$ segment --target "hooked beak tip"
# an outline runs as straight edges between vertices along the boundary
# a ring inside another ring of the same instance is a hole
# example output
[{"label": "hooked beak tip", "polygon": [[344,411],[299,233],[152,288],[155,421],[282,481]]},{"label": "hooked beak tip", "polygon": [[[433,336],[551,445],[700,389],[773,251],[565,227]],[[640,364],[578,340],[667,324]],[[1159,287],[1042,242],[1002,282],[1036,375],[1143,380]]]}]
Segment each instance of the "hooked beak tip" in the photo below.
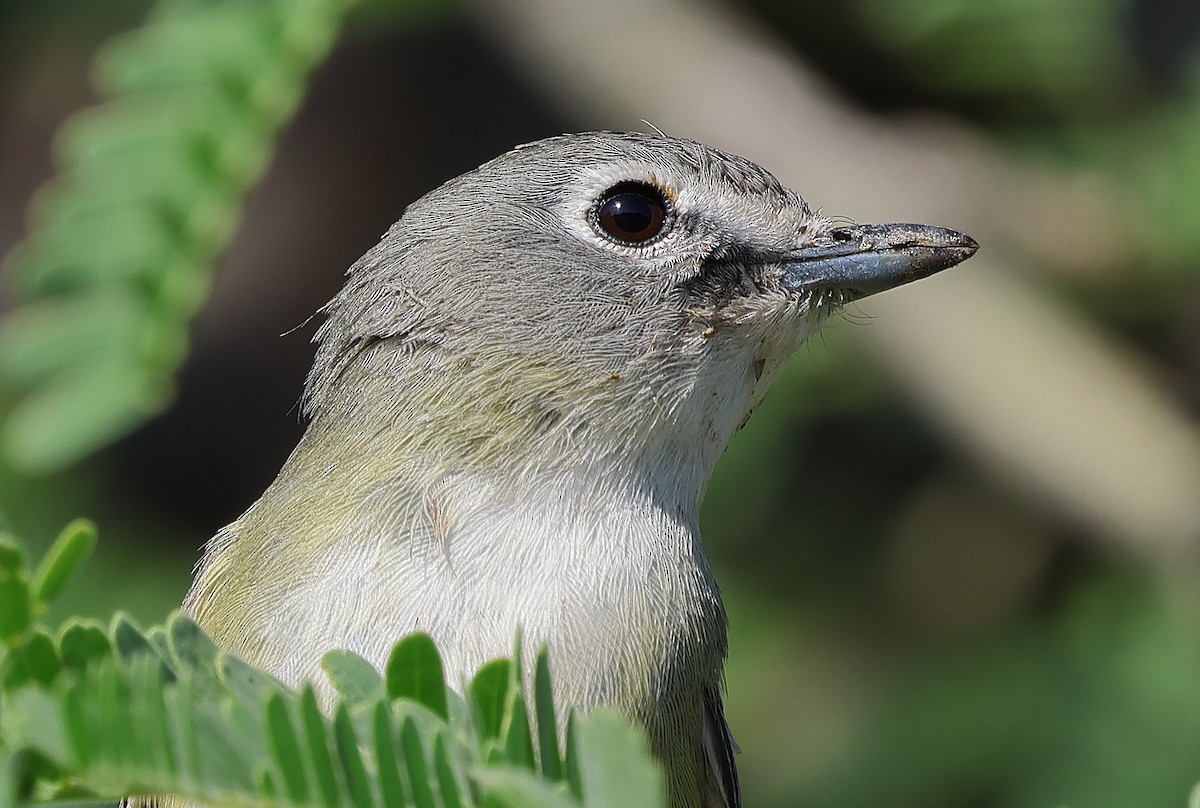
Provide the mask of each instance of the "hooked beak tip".
[{"label": "hooked beak tip", "polygon": [[924,278],[965,261],[978,250],[979,245],[972,237],[948,228],[916,224],[882,224],[840,227],[830,231],[821,243],[802,248],[781,257],[781,265],[784,271],[783,285],[790,290],[800,292],[840,291],[859,298]]}]

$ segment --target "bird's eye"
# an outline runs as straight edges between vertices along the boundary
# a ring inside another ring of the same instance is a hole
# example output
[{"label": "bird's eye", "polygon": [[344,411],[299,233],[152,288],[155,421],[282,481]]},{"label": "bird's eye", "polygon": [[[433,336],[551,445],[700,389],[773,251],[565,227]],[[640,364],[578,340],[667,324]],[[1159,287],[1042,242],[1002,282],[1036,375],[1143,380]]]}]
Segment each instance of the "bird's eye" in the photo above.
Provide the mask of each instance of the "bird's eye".
[{"label": "bird's eye", "polygon": [[662,231],[667,218],[667,203],[661,190],[650,184],[638,182],[625,182],[610,188],[600,199],[595,210],[595,221],[604,234],[617,241],[628,244],[642,244],[658,236]]}]

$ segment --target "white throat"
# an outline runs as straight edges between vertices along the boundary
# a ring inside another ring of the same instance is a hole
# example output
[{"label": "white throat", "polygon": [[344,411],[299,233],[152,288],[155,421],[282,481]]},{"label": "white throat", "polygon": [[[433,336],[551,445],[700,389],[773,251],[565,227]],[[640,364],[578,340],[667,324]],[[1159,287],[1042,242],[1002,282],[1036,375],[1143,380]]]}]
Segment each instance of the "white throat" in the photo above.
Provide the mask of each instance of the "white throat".
[{"label": "white throat", "polygon": [[[528,659],[542,642],[549,644],[558,699],[578,707],[617,702],[647,712],[658,694],[646,672],[683,664],[678,654],[709,656],[698,669],[711,670],[725,656],[724,616],[713,579],[701,549],[695,511],[681,502],[596,480],[579,471],[514,492],[510,481],[463,476],[447,479],[416,502],[401,503],[405,491],[382,488],[363,504],[324,559],[321,572],[291,589],[262,632],[282,643],[277,671],[286,681],[311,676],[318,655],[333,647],[349,647],[381,668],[393,643],[410,630],[431,633],[442,654],[450,683],[458,687],[488,659],[510,654],[518,627],[522,631]],[[377,515],[390,507],[398,516],[381,523]],[[602,665],[595,654],[601,647],[609,657]]]}]

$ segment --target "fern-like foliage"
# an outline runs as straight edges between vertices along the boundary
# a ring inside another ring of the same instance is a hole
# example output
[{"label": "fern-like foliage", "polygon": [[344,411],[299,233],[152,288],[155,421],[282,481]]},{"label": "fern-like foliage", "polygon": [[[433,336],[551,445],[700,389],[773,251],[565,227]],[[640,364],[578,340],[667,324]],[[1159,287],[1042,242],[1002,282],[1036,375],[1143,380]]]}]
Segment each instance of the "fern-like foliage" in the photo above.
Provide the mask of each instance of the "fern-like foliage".
[{"label": "fern-like foliage", "polygon": [[350,0],[160,0],[142,27],[107,42],[94,63],[94,79],[105,102],[68,120],[55,143],[59,175],[38,193],[29,209],[30,237],[7,258],[8,269],[29,301],[0,328],[0,375],[30,391],[9,416],[0,438],[10,462],[29,470],[55,470],[122,435],[165,406],[171,398],[173,374],[185,356],[190,320],[208,294],[215,258],[234,232],[245,191],[260,177],[271,155],[276,132],[295,113],[310,71],[330,50]]},{"label": "fern-like foliage", "polygon": [[484,665],[461,697],[446,687],[439,655],[428,635],[413,634],[395,645],[382,676],[363,658],[344,650],[328,653],[321,664],[339,694],[332,704],[322,704],[311,684],[295,690],[216,647],[198,625],[180,613],[146,632],[120,614],[108,626],[72,619],[55,637],[35,619],[92,550],[96,531],[86,522],[70,524],[31,575],[20,545],[7,536],[0,544],[0,808],[42,801],[87,798],[115,799],[127,794],[171,794],[217,806],[262,806],[466,808],[472,806],[523,808],[653,808],[664,805],[663,781],[642,734],[603,710],[570,722],[565,750],[560,747],[546,653],[539,653],[532,675],[532,710],[523,687],[520,654]]}]

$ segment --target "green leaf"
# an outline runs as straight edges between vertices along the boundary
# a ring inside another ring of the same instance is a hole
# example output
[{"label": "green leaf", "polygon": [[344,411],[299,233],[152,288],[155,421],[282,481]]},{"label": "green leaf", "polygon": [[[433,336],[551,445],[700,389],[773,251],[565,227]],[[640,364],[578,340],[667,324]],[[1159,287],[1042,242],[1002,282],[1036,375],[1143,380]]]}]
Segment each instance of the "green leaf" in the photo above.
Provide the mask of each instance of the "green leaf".
[{"label": "green leaf", "polygon": [[171,681],[175,680],[175,673],[168,660],[162,657],[158,646],[152,643],[127,614],[116,613],[110,633],[118,657],[126,663],[143,656],[154,660],[159,666],[164,680]]},{"label": "green leaf", "polygon": [[200,763],[201,781],[217,794],[247,791],[255,781],[255,772],[252,766],[253,761],[247,760],[238,739],[229,732],[218,700],[201,688],[196,689],[200,704],[194,713],[195,742],[201,750]]},{"label": "green leaf", "polygon": [[444,673],[440,657],[431,637],[423,633],[414,633],[401,640],[393,649],[386,666],[386,679],[387,693],[392,699],[407,698],[424,705],[445,720],[447,713]]},{"label": "green leaf", "polygon": [[343,699],[352,704],[370,703],[386,698],[388,694],[382,678],[376,669],[364,658],[348,650],[335,650],[327,653],[322,657],[321,666]]},{"label": "green leaf", "polygon": [[[54,769],[39,753],[27,748],[15,750],[9,757],[0,753],[0,762],[7,762],[8,771],[0,772],[0,800],[4,800],[7,794],[11,794],[12,805],[22,808],[32,802],[38,778],[54,778]],[[5,779],[9,779],[11,786],[3,784]]]},{"label": "green leaf", "polygon": [[534,696],[540,766],[543,776],[550,781],[561,781],[564,775],[562,761],[559,750],[556,717],[552,693],[547,648],[543,643],[536,657],[534,684]]},{"label": "green leaf", "polygon": [[260,69],[262,47],[258,43],[268,12],[268,7],[253,8],[251,13],[240,7],[207,6],[192,9],[195,16],[186,21],[203,20],[203,26],[158,18],[136,31],[113,39],[98,57],[99,80],[109,92],[156,92],[196,84],[205,89],[221,71],[245,75]]},{"label": "green leaf", "polygon": [[476,674],[469,687],[470,697],[478,712],[480,729],[484,739],[500,738],[506,709],[511,677],[510,673],[511,663],[506,659],[498,659],[485,664]]},{"label": "green leaf", "polygon": [[176,612],[168,618],[167,634],[172,656],[172,660],[177,668],[200,673],[207,676],[215,671],[219,649],[195,621],[181,612]]},{"label": "green leaf", "polygon": [[148,751],[146,758],[155,770],[170,778],[178,776],[180,767],[174,740],[173,729],[170,724],[164,698],[168,682],[174,682],[174,676],[154,660],[145,657],[142,664],[145,678],[144,684],[134,689],[136,694],[131,711],[131,725],[137,728],[146,742],[145,747]]},{"label": "green leaf", "polygon": [[527,709],[523,689],[517,680],[510,681],[508,704],[506,711],[503,734],[506,760],[512,764],[532,771],[535,767],[535,762]]},{"label": "green leaf", "polygon": [[401,724],[401,745],[416,808],[438,808],[432,789],[422,742],[415,723],[411,717],[406,717]]},{"label": "green leaf", "polygon": [[50,686],[61,668],[57,650],[53,640],[44,629],[38,628],[31,633],[25,644],[24,653],[30,673],[33,679],[43,685]]},{"label": "green leaf", "polygon": [[317,705],[314,691],[311,686],[306,684],[301,692],[299,703],[300,717],[310,762],[314,773],[321,802],[327,808],[339,808],[341,801],[337,778],[333,763],[325,722]]},{"label": "green leaf", "polygon": [[114,648],[119,658],[127,662],[139,655],[145,655],[158,656],[158,649],[152,645],[142,631],[130,617],[126,614],[119,612],[113,617],[110,633],[113,639]]},{"label": "green leaf", "polygon": [[25,801],[22,793],[22,775],[21,766],[17,754],[5,746],[0,744],[0,808],[15,808],[19,804],[23,805]]},{"label": "green leaf", "polygon": [[[192,684],[192,678],[185,673],[175,685],[164,690],[164,707],[170,724],[177,729],[178,734],[176,747],[179,763],[179,782],[183,788],[195,788],[202,780],[202,766],[201,751],[199,747],[199,734],[195,728],[196,721],[195,714],[199,705],[201,694]],[[86,711],[90,706],[83,697],[83,713],[80,721],[87,721]],[[90,744],[94,739],[88,738]]]},{"label": "green leaf", "polygon": [[581,769],[579,758],[578,729],[577,714],[572,710],[568,715],[566,735],[566,747],[564,757],[564,772],[569,791],[578,802],[583,800],[583,789]]},{"label": "green leaf", "polygon": [[107,635],[103,629],[94,623],[73,619],[65,625],[58,642],[63,667],[79,673],[88,665],[111,656],[113,650]]},{"label": "green leaf", "polygon": [[172,659],[172,654],[168,637],[165,628],[161,625],[156,625],[150,627],[144,632],[145,636],[157,651],[160,657],[166,660]]},{"label": "green leaf", "polygon": [[113,618],[110,634],[113,638],[115,651],[122,660],[128,661],[136,655],[147,653],[157,653],[143,633],[127,614],[118,612]]},{"label": "green leaf", "polygon": [[8,659],[9,668],[4,683],[5,688],[10,690],[21,684],[32,681],[45,686],[50,685],[60,669],[58,654],[53,641],[43,629],[37,628],[30,633],[25,641],[12,649]]},{"label": "green leaf", "polygon": [[113,660],[108,660],[87,672],[85,682],[92,685],[88,696],[97,706],[98,717],[97,723],[101,731],[107,758],[117,767],[129,767],[133,757],[133,743],[122,708],[128,704],[129,694],[125,679],[120,676],[120,670]]},{"label": "green leaf", "polygon": [[308,784],[305,774],[306,769],[288,707],[283,696],[279,693],[273,693],[267,702],[266,711],[267,736],[276,766],[281,776],[287,797],[291,802],[299,804],[307,803],[309,798]]},{"label": "green leaf", "polygon": [[374,803],[371,790],[359,748],[353,722],[350,717],[349,708],[345,702],[340,702],[336,710],[334,720],[334,734],[339,761],[352,803],[355,808],[373,808]]},{"label": "green leaf", "polygon": [[30,626],[32,617],[30,597],[24,553],[14,544],[6,539],[0,538],[0,641],[11,647],[16,646]]},{"label": "green leaf", "polygon": [[19,644],[24,633],[31,625],[31,613],[28,587],[24,580],[12,577],[0,578],[0,641],[12,648]]},{"label": "green leaf", "polygon": [[89,558],[96,544],[97,532],[95,525],[87,519],[75,519],[63,529],[39,565],[32,578],[31,589],[34,597],[43,608],[56,598],[70,579]]},{"label": "green leaf", "polygon": [[254,667],[232,654],[225,652],[218,652],[215,664],[219,681],[223,683],[233,697],[244,705],[255,709],[271,696],[287,692],[287,688],[277,679],[265,671]]},{"label": "green leaf", "polygon": [[157,655],[139,654],[125,664],[120,672],[127,683],[128,702],[117,707],[117,711],[125,717],[124,730],[130,735],[131,759],[136,770],[151,770],[157,773],[169,770],[173,753],[169,744],[164,744],[161,731],[164,709],[162,699],[166,671]]},{"label": "green leaf", "polygon": [[64,715],[71,742],[71,746],[82,765],[88,765],[94,758],[99,744],[97,743],[98,729],[95,722],[90,720],[91,705],[87,700],[83,691],[82,682],[77,676],[68,681],[64,698]]},{"label": "green leaf", "polygon": [[11,535],[0,533],[0,575],[19,575],[23,577],[27,576],[26,557],[24,550]]},{"label": "green leaf", "polygon": [[584,801],[587,808],[665,808],[665,787],[662,773],[651,757],[645,736],[608,709],[598,709],[579,719],[576,729],[579,751],[578,756]]},{"label": "green leaf", "polygon": [[246,760],[252,761],[255,769],[262,769],[268,756],[264,751],[270,747],[266,734],[267,728],[264,721],[265,700],[270,696],[265,694],[263,700],[252,707],[235,699],[220,699],[220,711],[223,724],[234,745]]},{"label": "green leaf", "polygon": [[514,644],[512,663],[509,668],[510,678],[503,730],[503,738],[505,759],[511,764],[532,770],[535,766],[532,738],[529,725],[528,711],[523,684],[522,633],[518,630]]},{"label": "green leaf", "polygon": [[579,803],[573,800],[558,787],[536,778],[524,769],[508,769],[501,767],[490,767],[476,771],[473,776],[476,783],[480,786],[489,805],[494,805],[503,808],[579,808]]},{"label": "green leaf", "polygon": [[270,805],[278,805],[281,801],[278,795],[278,790],[270,771],[261,770],[257,786],[258,795],[262,797],[263,801]]},{"label": "green leaf", "polygon": [[379,788],[382,805],[386,808],[403,808],[407,805],[396,750],[390,710],[388,704],[381,701],[375,705],[372,724],[375,759],[378,770]]},{"label": "green leaf", "polygon": [[60,766],[67,768],[73,765],[74,758],[60,703],[53,694],[39,687],[27,686],[6,694],[6,703],[0,719],[0,746],[6,744],[14,748],[25,748],[38,751]]},{"label": "green leaf", "polygon": [[[110,99],[63,124],[54,148],[60,174],[29,205],[30,236],[10,254],[6,267],[34,299],[7,318],[13,325],[0,338],[0,375],[38,384],[12,411],[0,439],[11,460],[32,471],[59,468],[123,434],[166,405],[172,394],[171,376],[186,354],[188,324],[210,287],[215,257],[235,232],[246,189],[261,176],[272,155],[276,132],[300,105],[310,68],[333,46],[347,3],[322,1],[282,3],[159,3],[143,27],[115,38],[100,51],[92,73]],[[36,308],[58,309],[46,318]],[[130,304],[110,305],[120,295]],[[133,317],[113,316],[132,309]]]},{"label": "green leaf", "polygon": [[441,803],[444,808],[462,808],[463,804],[459,783],[455,776],[455,770],[449,755],[445,734],[439,732],[435,737],[433,761],[441,799]]},{"label": "green leaf", "polygon": [[85,366],[75,366],[58,374],[12,408],[0,432],[0,446],[14,466],[29,473],[47,473],[58,469],[130,432],[140,423],[163,408],[169,400],[170,388],[166,381],[156,376],[148,376],[143,367],[132,359],[104,359]]}]

